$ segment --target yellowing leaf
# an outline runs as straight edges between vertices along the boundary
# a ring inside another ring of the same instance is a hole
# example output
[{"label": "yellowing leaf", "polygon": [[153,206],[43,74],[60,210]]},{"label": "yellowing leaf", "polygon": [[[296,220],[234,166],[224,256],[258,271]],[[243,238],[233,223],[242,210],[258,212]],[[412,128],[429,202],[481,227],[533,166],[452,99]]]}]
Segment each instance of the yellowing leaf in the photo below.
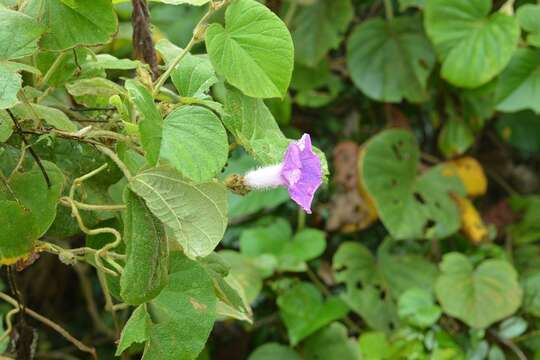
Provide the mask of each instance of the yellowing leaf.
[{"label": "yellowing leaf", "polygon": [[450,161],[444,164],[443,174],[446,176],[456,176],[460,178],[466,190],[467,195],[473,197],[479,196],[485,194],[487,187],[487,180],[482,166],[477,160],[471,157],[465,157]]},{"label": "yellowing leaf", "polygon": [[467,238],[474,244],[478,244],[487,239],[488,234],[488,230],[473,203],[469,199],[455,195],[454,199],[458,205],[460,214],[462,227],[462,231]]}]

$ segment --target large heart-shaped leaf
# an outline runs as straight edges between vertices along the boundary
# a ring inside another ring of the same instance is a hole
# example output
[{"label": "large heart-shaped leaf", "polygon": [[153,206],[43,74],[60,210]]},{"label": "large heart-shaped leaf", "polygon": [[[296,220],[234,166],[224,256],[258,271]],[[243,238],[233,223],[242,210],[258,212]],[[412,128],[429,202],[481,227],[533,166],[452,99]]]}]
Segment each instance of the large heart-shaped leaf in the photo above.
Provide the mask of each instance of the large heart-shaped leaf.
[{"label": "large heart-shaped leaf", "polygon": [[34,20],[33,18],[20,12],[4,9],[0,9],[0,60],[9,60],[21,58],[32,55],[37,48],[37,43],[45,28]]},{"label": "large heart-shaped leaf", "polygon": [[177,252],[171,253],[170,264],[169,283],[153,301],[148,304],[149,311],[152,315],[152,322],[148,327],[148,338],[142,360],[191,360],[196,359],[198,354],[203,350],[216,318],[216,306],[217,302],[211,278],[200,264],[187,258]]},{"label": "large heart-shaped leaf", "polygon": [[207,181],[218,174],[227,161],[229,151],[226,131],[218,117],[211,111],[205,108],[196,106],[183,106],[170,113],[164,121],[162,142],[161,143],[160,158],[167,161],[186,177],[198,182]]},{"label": "large heart-shaped leaf", "polygon": [[471,88],[477,87],[488,82],[501,72],[509,62],[516,47],[521,32],[516,18],[499,12],[489,16],[492,4],[491,0],[428,0],[425,9],[425,26],[428,34],[434,44],[438,54],[443,62],[441,76],[456,86]]},{"label": "large heart-shaped leaf", "polygon": [[121,295],[126,303],[137,305],[148,301],[157,296],[167,283],[168,277],[168,266],[169,248],[164,226],[150,211],[142,199],[128,190],[125,194],[126,212],[124,218],[124,242],[126,246],[126,263],[120,281]]},{"label": "large heart-shaped leaf", "polygon": [[45,233],[55,219],[58,200],[62,192],[64,181],[64,176],[57,166],[47,161],[43,161],[44,168],[47,173],[52,186],[48,188],[43,175],[37,165],[31,170],[27,172],[14,174],[8,183],[9,189],[4,183],[0,181],[0,219],[5,220],[5,228],[0,234],[0,263],[9,264],[14,262],[20,257],[31,251],[35,241]]},{"label": "large heart-shaped leaf", "polygon": [[291,36],[283,22],[265,6],[254,0],[235,0],[227,9],[225,15],[225,28],[221,25],[216,23],[209,25],[206,34],[206,46],[211,60],[218,73],[222,74],[229,83],[235,86],[248,96],[260,98],[283,97],[287,90],[292,74],[294,58],[294,52]]},{"label": "large heart-shaped leaf", "polygon": [[366,95],[376,100],[391,102],[399,102],[404,98],[410,101],[417,102],[427,99],[426,82],[435,62],[435,55],[431,45],[423,31],[420,19],[416,17],[400,17],[387,21],[380,19],[374,19],[364,22],[353,31],[347,43],[347,65],[352,78],[356,86],[362,90]]},{"label": "large heart-shaped leaf", "polygon": [[450,197],[451,193],[464,194],[462,182],[456,177],[443,175],[443,168],[439,166],[433,168],[417,177],[417,170],[419,163],[419,151],[414,136],[409,132],[402,130],[387,130],[377,135],[368,142],[363,156],[360,163],[362,170],[362,181],[373,200],[383,223],[394,238],[399,239],[430,238],[441,238],[451,235],[460,228],[460,222],[458,208]]},{"label": "large heart-shaped leaf", "polygon": [[140,115],[139,126],[141,142],[145,151],[145,157],[150,165],[155,165],[158,161],[160,150],[162,135],[162,120],[161,115],[157,109],[151,94],[146,87],[139,82],[131,79],[126,81],[125,86],[128,92],[128,96],[135,106]]},{"label": "large heart-shaped leaf", "polygon": [[442,306],[444,312],[461,320],[471,327],[480,328],[485,328],[493,323],[513,314],[521,306],[522,290],[517,280],[517,274],[511,264],[502,260],[485,260],[475,269],[470,261],[463,255],[459,253],[450,253],[445,255],[440,266],[442,273],[437,280],[435,288],[437,297]]},{"label": "large heart-shaped leaf", "polygon": [[160,167],[147,170],[133,177],[129,187],[145,200],[148,207],[156,217],[160,219],[170,230],[175,238],[182,247],[185,254],[191,258],[207,256],[212,252],[222,238],[227,225],[227,193],[224,186],[215,182],[199,184],[193,184],[183,179],[179,173],[170,168]]},{"label": "large heart-shaped leaf", "polygon": [[353,8],[350,0],[321,0],[308,3],[298,9],[291,23],[292,35],[295,47],[295,57],[298,62],[312,67],[319,63],[329,50],[338,47],[343,38],[342,35],[346,30],[353,16]]},{"label": "large heart-shaped leaf", "polygon": [[540,94],[540,50],[536,49],[523,48],[517,50],[508,66],[501,75],[497,83],[496,95],[497,101],[497,110],[508,112],[513,112],[526,109],[530,109],[540,114],[540,102],[538,101]]},{"label": "large heart-shaped leaf", "polygon": [[31,0],[27,4],[24,10],[27,14],[39,19],[41,23],[47,28],[39,43],[41,49],[57,51],[69,49],[79,45],[82,46],[92,46],[107,43],[117,30],[118,22],[112,4],[110,0],[95,0],[91,1],[83,0],[72,0],[69,5],[65,1],[59,0]]},{"label": "large heart-shaped leaf", "polygon": [[330,297],[324,302],[322,296],[315,286],[309,283],[302,282],[289,289],[277,298],[277,303],[280,309],[280,315],[284,322],[287,328],[291,344],[296,345],[303,339],[333,321],[344,317],[348,311],[347,306],[338,297]]}]

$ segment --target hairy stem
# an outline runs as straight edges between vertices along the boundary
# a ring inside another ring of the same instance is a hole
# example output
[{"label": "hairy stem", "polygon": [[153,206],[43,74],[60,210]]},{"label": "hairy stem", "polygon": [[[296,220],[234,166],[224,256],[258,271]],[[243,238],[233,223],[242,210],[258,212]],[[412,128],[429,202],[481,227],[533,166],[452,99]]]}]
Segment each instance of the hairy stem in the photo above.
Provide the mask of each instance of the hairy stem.
[{"label": "hairy stem", "polygon": [[394,16],[393,6],[392,4],[392,0],[383,0],[384,2],[385,13],[387,20],[392,20]]},{"label": "hairy stem", "polygon": [[39,88],[46,84],[52,76],[57,70],[60,66],[62,62],[65,58],[67,56],[67,52],[61,52],[57,57],[51,66],[47,71],[45,75],[40,79],[36,85],[37,88]]}]

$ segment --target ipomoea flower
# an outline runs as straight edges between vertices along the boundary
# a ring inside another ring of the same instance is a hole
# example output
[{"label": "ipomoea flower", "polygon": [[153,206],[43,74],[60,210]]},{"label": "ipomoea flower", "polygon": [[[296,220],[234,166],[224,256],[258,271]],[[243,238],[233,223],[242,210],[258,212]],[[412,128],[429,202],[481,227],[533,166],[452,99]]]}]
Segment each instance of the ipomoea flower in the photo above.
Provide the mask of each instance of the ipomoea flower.
[{"label": "ipomoea flower", "polygon": [[285,153],[282,163],[257,169],[249,172],[244,177],[245,185],[253,189],[261,189],[282,186],[286,187],[291,198],[304,209],[307,213],[311,213],[311,204],[316,191],[322,183],[322,175],[321,162],[319,158],[313,151],[310,136],[305,133],[300,140],[290,143]]}]

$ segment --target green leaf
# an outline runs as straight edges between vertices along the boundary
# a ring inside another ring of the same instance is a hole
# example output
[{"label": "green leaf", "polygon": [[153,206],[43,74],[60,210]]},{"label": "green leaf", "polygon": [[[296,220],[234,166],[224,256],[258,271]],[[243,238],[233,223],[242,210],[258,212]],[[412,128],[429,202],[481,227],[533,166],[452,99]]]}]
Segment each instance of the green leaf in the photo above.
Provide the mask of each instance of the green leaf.
[{"label": "green leaf", "polygon": [[342,323],[335,322],[306,339],[303,345],[303,358],[306,360],[333,359],[346,360],[356,360],[360,359],[359,349],[354,339],[348,337],[347,329]]},{"label": "green leaf", "polygon": [[384,332],[364,332],[359,339],[359,345],[362,357],[362,359],[370,360],[373,359],[373,360],[378,359],[376,360],[388,359],[391,353],[391,345],[388,340]]},{"label": "green leaf", "polygon": [[524,4],[517,9],[516,16],[518,21],[522,29],[523,29],[529,33],[527,37],[527,42],[531,45],[538,47],[540,47],[540,5],[534,4]]},{"label": "green leaf", "polygon": [[[192,55],[188,52],[171,73],[171,79],[176,88],[181,96],[188,97],[202,98],[205,97],[211,86],[218,82],[215,72],[208,57],[204,55]],[[157,43],[156,47],[164,57],[167,65],[183,50],[170,43],[167,39],[162,39]]]},{"label": "green leaf", "polygon": [[20,12],[0,8],[0,60],[9,60],[22,58],[33,54],[37,48],[37,43],[45,28],[32,18]]},{"label": "green leaf", "polygon": [[254,0],[237,0],[227,7],[225,15],[225,28],[221,25],[216,23],[209,25],[206,34],[206,45],[210,59],[218,73],[222,74],[228,82],[238,88],[248,96],[259,98],[282,97],[286,94],[293,70],[294,54],[292,39],[284,23],[273,13],[263,5]]},{"label": "green leaf", "polygon": [[296,64],[294,70],[291,84],[291,88],[298,91],[294,97],[295,102],[304,107],[321,107],[327,105],[337,97],[343,88],[343,84],[340,78],[332,72],[328,61],[323,60],[314,68]]},{"label": "green leaf", "polygon": [[130,188],[144,199],[151,212],[164,223],[181,246],[185,254],[191,258],[207,256],[212,252],[222,238],[227,225],[227,194],[223,185],[215,183],[192,184],[184,179],[174,170],[162,167],[147,170],[135,176],[130,183]]},{"label": "green leaf", "polygon": [[457,207],[451,198],[449,193],[464,194],[463,186],[460,180],[453,176],[444,176],[442,166],[435,166],[421,175],[417,177],[417,168],[419,164],[419,151],[414,136],[409,132],[402,130],[388,130],[380,133],[370,140],[366,146],[366,151],[361,164],[362,168],[363,182],[367,190],[373,199],[381,220],[392,236],[397,239],[443,238],[452,234],[460,228],[460,219]]},{"label": "green leaf", "polygon": [[110,0],[96,0],[89,2],[85,0],[72,0],[74,6],[68,6],[60,0],[31,0],[27,4],[24,10],[27,14],[40,19],[40,22],[47,28],[39,43],[40,47],[45,50],[59,51],[69,49],[78,46],[93,46],[107,43],[117,31],[118,21]]},{"label": "green leaf", "polygon": [[322,0],[309,3],[299,7],[291,23],[292,35],[295,48],[295,55],[296,61],[302,64],[313,67],[322,60],[329,50],[337,48],[343,39],[343,35],[352,19],[354,14],[353,8],[350,0]]},{"label": "green leaf", "polygon": [[223,250],[218,253],[230,267],[229,274],[225,280],[234,279],[233,281],[238,282],[244,290],[246,301],[248,303],[252,303],[256,298],[262,288],[263,273],[258,266],[258,259],[253,259],[231,250]]},{"label": "green leaf", "polygon": [[248,360],[273,360],[277,359],[282,360],[300,360],[302,359],[299,354],[295,352],[292,348],[276,343],[267,343],[261,346],[260,346],[253,351],[248,358]]},{"label": "green leaf", "polygon": [[475,328],[485,328],[492,324],[513,314],[521,306],[522,296],[522,291],[517,280],[517,273],[510,264],[502,260],[484,260],[475,270],[469,260],[463,255],[459,253],[450,253],[445,255],[440,267],[442,273],[437,280],[435,288],[437,297],[445,313],[463,321],[468,325]]},{"label": "green leaf", "polygon": [[388,21],[380,19],[374,19],[366,21],[353,30],[347,44],[347,65],[352,78],[356,86],[369,97],[376,100],[388,102],[400,102],[404,98],[412,102],[419,102],[428,99],[426,87],[427,80],[435,64],[435,55],[429,42],[423,31],[419,17],[399,17]]},{"label": "green leaf", "polygon": [[520,111],[522,112],[502,114],[497,120],[495,127],[500,137],[514,147],[525,153],[534,153],[540,151],[540,137],[536,135],[540,133],[540,115],[537,114],[531,111]]},{"label": "green leaf", "polygon": [[326,247],[325,233],[315,229],[305,229],[292,236],[290,225],[283,219],[278,219],[266,227],[254,227],[244,231],[240,238],[240,248],[242,253],[248,256],[255,257],[263,255],[270,255],[276,258],[278,268],[282,271],[305,271],[306,267],[305,262],[318,257],[323,253]]},{"label": "green leaf", "polygon": [[514,317],[509,318],[500,323],[498,333],[500,336],[506,339],[511,339],[519,336],[523,334],[527,330],[528,324],[526,320],[521,317],[514,316]]},{"label": "green leaf", "polygon": [[423,288],[411,288],[403,293],[399,298],[398,307],[398,313],[400,318],[410,324],[422,328],[427,328],[437,322],[442,312],[439,306],[435,305],[433,297],[430,291]]},{"label": "green leaf", "polygon": [[342,318],[347,314],[348,310],[347,306],[337,297],[329,297],[324,303],[322,296],[315,286],[309,283],[302,282],[296,285],[285,292],[276,299],[280,310],[280,315],[286,325],[290,341],[293,346],[297,344],[303,339],[335,320]]},{"label": "green leaf", "polygon": [[45,233],[55,219],[57,204],[63,189],[64,181],[64,176],[55,164],[43,160],[43,164],[51,182],[52,187],[48,188],[42,173],[37,165],[27,172],[14,174],[9,181],[9,188],[2,182],[0,182],[0,219],[11,219],[5,224],[7,228],[0,232],[0,263],[9,264],[15,262],[18,257],[25,255],[31,251],[35,241]]},{"label": "green leaf", "polygon": [[142,360],[194,360],[204,347],[214,323],[217,300],[215,296],[211,278],[200,264],[185,257],[179,253],[175,252],[170,255],[170,266],[169,283],[155,299],[147,305],[152,316],[152,321],[148,328],[148,335],[149,339],[146,344]]},{"label": "green leaf", "polygon": [[160,149],[162,138],[162,125],[163,121],[161,115],[158,110],[150,93],[140,82],[131,79],[126,81],[125,85],[130,99],[135,106],[140,115],[139,124],[139,128],[141,136],[141,140],[145,153],[145,157],[150,165],[156,165],[159,157]]},{"label": "green leaf", "polygon": [[71,83],[66,84],[66,88],[69,93],[73,96],[79,97],[80,96],[87,96],[104,97],[108,98],[114,95],[126,94],[124,88],[114,82],[104,78],[98,77],[83,79],[77,80]]},{"label": "green leaf", "polygon": [[114,356],[119,356],[134,343],[144,343],[148,338],[148,327],[150,323],[150,317],[145,308],[145,305],[139,305],[133,312],[123,328],[116,352]]},{"label": "green leaf", "polygon": [[[258,162],[262,165],[272,165],[281,162],[287,147],[291,140],[285,138],[270,111],[262,100],[248,97],[244,95],[239,91],[229,87],[226,88],[225,109],[226,114],[223,118],[223,122],[225,126],[234,136],[236,140]],[[313,149],[321,159],[323,172],[326,177],[328,174],[328,165],[325,156],[318,148]]]},{"label": "green leaf", "polygon": [[78,128],[69,118],[66,114],[57,109],[37,104],[31,104],[27,105],[22,103],[17,103],[11,110],[19,120],[26,120],[33,121],[36,117],[51,126],[59,130],[70,132],[76,132]]},{"label": "green leaf", "polygon": [[11,119],[8,114],[4,111],[0,111],[0,143],[2,143],[8,140],[11,136],[13,132],[13,123]]},{"label": "green leaf", "polygon": [[149,210],[143,200],[128,190],[125,194],[126,212],[124,218],[124,241],[126,245],[126,263],[120,281],[121,295],[126,303],[136,305],[146,302],[157,296],[166,285],[168,280],[168,258],[169,254],[168,243],[163,224]]},{"label": "green leaf", "polygon": [[216,176],[224,166],[227,161],[229,151],[226,131],[218,117],[211,111],[205,108],[196,106],[183,106],[170,113],[164,121],[160,155],[160,159],[168,162],[186,177],[198,182],[206,181]]},{"label": "green leaf", "polygon": [[[396,322],[397,316],[392,299],[396,300],[408,289],[419,287],[426,289],[432,288],[437,272],[436,267],[421,257],[411,254],[398,255],[390,253],[388,247],[391,243],[387,240],[381,244],[376,258],[365,246],[356,243],[348,242],[343,243],[334,255],[333,266],[336,280],[346,284],[346,292],[342,296],[346,303],[366,321],[370,327],[380,330],[389,331],[391,325]],[[390,295],[381,300],[381,292]]]},{"label": "green leaf", "polygon": [[466,122],[461,119],[455,118],[450,118],[445,124],[438,137],[438,146],[440,151],[444,154],[446,158],[451,158],[464,153],[474,143],[474,136],[470,128]]},{"label": "green leaf", "polygon": [[511,206],[513,210],[521,214],[520,219],[507,227],[508,234],[517,245],[522,245],[536,242],[540,237],[540,226],[538,219],[540,216],[540,196],[529,196],[525,197],[515,196],[511,198]]},{"label": "green leaf", "polygon": [[425,11],[425,24],[426,30],[433,43],[442,62],[441,76],[454,85],[469,88],[478,87],[488,82],[501,72],[509,62],[518,43],[520,32],[519,26],[515,18],[499,12],[489,15],[491,8],[492,2],[488,0],[427,0]]},{"label": "green leaf", "polygon": [[526,109],[530,109],[540,114],[540,105],[537,100],[540,95],[540,91],[537,84],[540,82],[540,50],[536,49],[521,48],[516,51],[510,63],[501,75],[497,83],[496,94],[497,110],[507,112],[513,112]]},{"label": "green leaf", "polygon": [[10,67],[6,66],[4,62],[0,62],[0,110],[3,109],[9,108],[15,105],[18,101],[17,96],[18,91],[21,89],[22,83],[22,79],[21,75],[16,72],[12,71]]}]

